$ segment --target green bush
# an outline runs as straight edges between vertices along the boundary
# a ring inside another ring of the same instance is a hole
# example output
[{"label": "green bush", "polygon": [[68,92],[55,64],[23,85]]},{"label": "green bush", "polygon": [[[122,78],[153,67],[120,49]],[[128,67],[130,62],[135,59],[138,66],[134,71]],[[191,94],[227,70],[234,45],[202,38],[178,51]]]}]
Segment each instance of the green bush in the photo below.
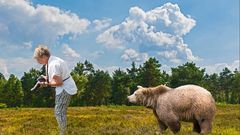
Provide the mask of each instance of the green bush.
[{"label": "green bush", "polygon": [[7,108],[7,105],[4,103],[0,103],[0,109],[5,108]]}]

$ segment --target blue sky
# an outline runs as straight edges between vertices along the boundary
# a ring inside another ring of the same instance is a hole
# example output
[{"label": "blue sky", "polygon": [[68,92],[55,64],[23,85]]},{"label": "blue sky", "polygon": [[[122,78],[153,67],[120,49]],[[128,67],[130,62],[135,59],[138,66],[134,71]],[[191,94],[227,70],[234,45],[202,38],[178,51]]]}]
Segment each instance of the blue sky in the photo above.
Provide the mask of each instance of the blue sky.
[{"label": "blue sky", "polygon": [[0,72],[7,77],[12,73],[20,77],[32,67],[37,68],[41,67],[32,58],[34,48],[40,43],[48,45],[53,55],[58,56],[66,60],[71,68],[78,62],[82,62],[87,59],[93,63],[96,68],[111,72],[118,68],[125,69],[130,67],[132,61],[141,64],[150,57],[156,57],[162,65],[162,70],[170,71],[170,68],[184,63],[188,61],[193,61],[199,66],[206,68],[207,73],[220,72],[225,66],[233,70],[239,67],[239,0],[213,0],[209,1],[205,0],[198,1],[154,0],[68,0],[63,1],[55,0],[0,0],[0,46],[1,50],[0,57]]}]

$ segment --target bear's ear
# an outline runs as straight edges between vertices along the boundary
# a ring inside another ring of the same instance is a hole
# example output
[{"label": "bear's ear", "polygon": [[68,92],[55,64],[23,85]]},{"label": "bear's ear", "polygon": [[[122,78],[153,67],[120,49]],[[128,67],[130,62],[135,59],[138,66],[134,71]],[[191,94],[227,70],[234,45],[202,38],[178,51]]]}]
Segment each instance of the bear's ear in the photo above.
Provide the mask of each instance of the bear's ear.
[{"label": "bear's ear", "polygon": [[138,89],[143,88],[142,86],[138,85],[137,87]]}]

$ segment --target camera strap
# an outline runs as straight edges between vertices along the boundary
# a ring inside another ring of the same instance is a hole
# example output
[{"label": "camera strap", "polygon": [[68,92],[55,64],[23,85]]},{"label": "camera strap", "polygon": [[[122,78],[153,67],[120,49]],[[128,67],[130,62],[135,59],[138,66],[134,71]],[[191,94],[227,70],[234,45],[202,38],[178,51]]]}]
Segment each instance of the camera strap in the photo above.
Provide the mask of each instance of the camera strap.
[{"label": "camera strap", "polygon": [[46,67],[46,76],[47,78],[46,79],[49,84],[49,82],[48,69],[48,62],[45,67]]}]

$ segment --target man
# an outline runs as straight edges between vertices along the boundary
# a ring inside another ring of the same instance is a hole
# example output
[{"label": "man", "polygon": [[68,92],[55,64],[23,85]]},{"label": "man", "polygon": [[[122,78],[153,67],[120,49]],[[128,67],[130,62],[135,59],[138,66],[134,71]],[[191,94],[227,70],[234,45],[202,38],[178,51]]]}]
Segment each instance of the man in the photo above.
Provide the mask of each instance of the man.
[{"label": "man", "polygon": [[71,96],[77,93],[77,88],[75,83],[70,74],[70,72],[68,68],[66,63],[61,59],[57,57],[51,55],[50,52],[47,47],[43,45],[39,45],[35,50],[34,53],[34,57],[37,61],[39,63],[45,65],[46,70],[46,74],[45,79],[48,81],[44,82],[39,83],[43,87],[52,86],[50,87],[55,87],[56,94],[55,101],[55,116],[57,120],[59,128],[59,131],[60,135],[64,135],[66,131],[67,125],[67,108],[70,102],[71,98]]}]

